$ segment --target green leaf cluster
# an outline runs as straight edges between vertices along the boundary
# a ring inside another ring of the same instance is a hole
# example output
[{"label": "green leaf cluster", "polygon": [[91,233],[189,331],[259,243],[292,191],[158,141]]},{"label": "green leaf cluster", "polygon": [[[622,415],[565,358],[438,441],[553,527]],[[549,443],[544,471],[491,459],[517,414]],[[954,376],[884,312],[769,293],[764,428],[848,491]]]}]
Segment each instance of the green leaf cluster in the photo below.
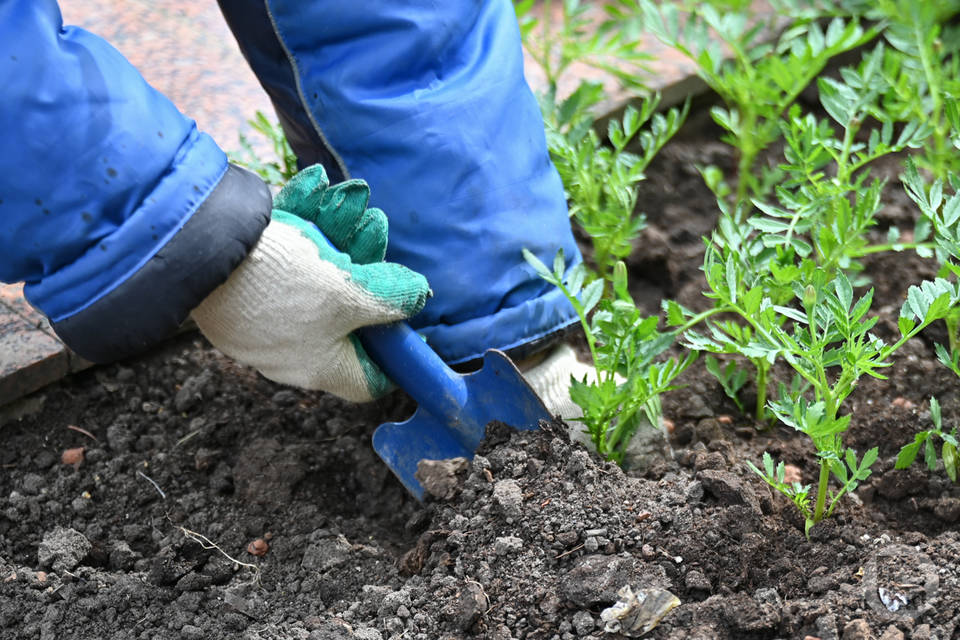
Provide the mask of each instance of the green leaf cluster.
[{"label": "green leaf cluster", "polygon": [[960,11],[960,3],[956,0],[940,0],[936,2],[917,2],[913,0],[878,0],[875,11],[885,23],[884,37],[890,46],[883,63],[883,73],[889,87],[883,98],[883,109],[898,120],[924,122],[933,129],[931,141],[918,156],[918,163],[938,178],[946,178],[948,173],[960,171],[960,157],[957,152],[960,115],[956,101],[960,96],[960,28],[946,19]]},{"label": "green leaf cluster", "polygon": [[674,333],[662,333],[657,330],[658,318],[642,316],[628,290],[626,268],[622,262],[617,264],[612,280],[614,298],[602,298],[604,280],[595,279],[586,284],[588,273],[581,263],[566,273],[563,252],[558,252],[551,270],[530,252],[524,249],[524,257],[542,278],[560,289],[576,311],[585,334],[597,374],[597,380],[571,379],[571,399],[583,409],[582,423],[598,452],[617,463],[622,462],[632,437],[640,428],[659,428],[662,418],[660,395],[677,387],[674,380],[696,360],[697,352],[688,352],[681,358],[658,359],[674,342]]},{"label": "green leaf cluster", "polygon": [[275,160],[262,160],[248,137],[242,133],[238,136],[241,150],[237,152],[232,152],[228,154],[230,161],[247,168],[255,173],[269,185],[281,187],[298,172],[297,159],[286,138],[284,131],[279,123],[271,122],[263,112],[257,110],[254,119],[247,121],[252,129],[263,136],[271,145]]},{"label": "green leaf cluster", "polygon": [[556,97],[561,79],[573,64],[579,64],[598,69],[615,78],[625,87],[639,92],[645,88],[640,76],[645,75],[651,56],[640,48],[642,29],[626,0],[605,0],[601,2],[589,2],[578,0],[542,0],[535,12],[536,0],[514,0],[514,6],[526,52],[542,70],[546,78],[549,96]]},{"label": "green leaf cluster", "polygon": [[710,3],[699,3],[687,12],[674,2],[657,3],[652,0],[636,0],[637,10],[643,12],[647,29],[666,44],[679,50],[696,63],[699,75],[722,99],[726,105],[711,110],[712,117],[725,131],[723,139],[738,150],[738,184],[734,203],[739,208],[747,205],[751,197],[763,197],[779,179],[779,172],[774,167],[758,166],[757,159],[760,153],[780,137],[780,118],[833,57],[866,43],[877,35],[878,27],[863,28],[858,20],[837,16],[822,25],[819,11],[802,11],[797,3],[790,3],[791,16],[789,20],[775,14],[764,19],[747,11],[722,11]]},{"label": "green leaf cluster", "polygon": [[940,406],[935,397],[930,398],[930,418],[934,425],[933,429],[922,431],[916,434],[913,442],[909,443],[902,448],[898,454],[895,465],[895,469],[903,469],[909,467],[914,462],[922,448],[924,452],[924,461],[930,471],[936,471],[938,457],[935,441],[939,440],[941,444],[939,457],[943,464],[945,472],[954,483],[958,482],[958,431],[956,426],[948,432],[943,429]]},{"label": "green leaf cluster", "polygon": [[[785,483],[785,466],[783,462],[775,463],[769,453],[765,452],[762,459],[763,465],[762,470],[747,461],[748,467],[766,481],[770,486],[790,499],[805,519],[805,532],[808,536],[810,529],[819,521],[815,514],[816,506],[811,504],[811,485],[804,485],[798,482]],[[847,447],[842,458],[832,458],[828,467],[840,483],[840,490],[830,492],[827,516],[831,515],[834,508],[842,496],[854,490],[872,474],[871,468],[878,457],[878,448],[874,447],[866,452],[858,462],[856,450]]]},{"label": "green leaf cluster", "polygon": [[637,212],[637,184],[646,178],[644,171],[664,144],[675,135],[687,116],[689,104],[660,113],[656,112],[659,102],[659,96],[641,100],[639,109],[628,105],[621,119],[611,119],[608,124],[606,140],[602,140],[593,126],[593,120],[584,114],[582,105],[590,100],[594,85],[584,85],[559,105],[557,123],[547,122],[547,137],[549,152],[564,185],[571,215],[588,234],[593,246],[592,260],[600,277],[609,281],[616,263],[631,253],[634,240],[645,226],[646,219],[642,212]]}]

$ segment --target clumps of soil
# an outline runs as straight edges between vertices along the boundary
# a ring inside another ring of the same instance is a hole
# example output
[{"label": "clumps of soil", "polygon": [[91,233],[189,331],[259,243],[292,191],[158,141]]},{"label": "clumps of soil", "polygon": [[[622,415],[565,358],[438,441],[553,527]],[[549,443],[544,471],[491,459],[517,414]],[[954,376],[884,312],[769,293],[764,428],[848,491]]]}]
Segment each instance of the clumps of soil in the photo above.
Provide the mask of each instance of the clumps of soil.
[{"label": "clumps of soil", "polygon": [[[521,433],[493,424],[475,459],[434,464],[435,496],[422,505],[411,499],[374,454],[368,441],[377,424],[409,415],[412,405],[399,393],[381,404],[354,406],[324,395],[281,388],[237,367],[209,347],[183,339],[151,357],[78,375],[49,390],[41,412],[4,427],[6,469],[0,480],[0,638],[301,638],[306,640],[402,638],[593,639],[624,637],[604,632],[600,616],[623,587],[667,589],[682,601],[646,638],[825,638],[950,638],[960,615],[960,536],[952,528],[959,492],[939,477],[918,471],[903,484],[892,470],[893,454],[883,454],[876,475],[807,541],[793,507],[769,489],[742,464],[764,448],[800,458],[803,442],[784,433],[741,437],[745,425],[721,415],[690,417],[676,410],[675,455],[635,477],[570,442],[565,424]],[[700,415],[715,401],[709,383],[696,379],[688,391],[689,413]],[[183,412],[176,409],[178,390],[200,377],[199,400]],[[81,466],[62,465],[58,453],[80,443],[87,449]],[[96,440],[64,426],[80,423]],[[902,517],[912,504],[921,518]],[[698,388],[711,392],[695,402]]]}]

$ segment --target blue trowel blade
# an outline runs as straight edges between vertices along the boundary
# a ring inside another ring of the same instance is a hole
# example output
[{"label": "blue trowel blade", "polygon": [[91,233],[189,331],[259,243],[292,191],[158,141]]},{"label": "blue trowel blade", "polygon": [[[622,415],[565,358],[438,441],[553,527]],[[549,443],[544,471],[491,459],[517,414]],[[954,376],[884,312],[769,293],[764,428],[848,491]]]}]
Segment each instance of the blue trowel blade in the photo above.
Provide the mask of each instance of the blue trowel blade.
[{"label": "blue trowel blade", "polygon": [[404,422],[385,423],[376,430],[373,439],[374,449],[409,491],[419,499],[423,500],[424,490],[415,476],[419,460],[461,457],[471,459],[485,435],[486,425],[493,421],[499,421],[521,430],[537,429],[540,420],[550,420],[549,412],[515,366],[502,352],[491,350],[484,354],[482,368],[476,372],[462,375],[450,372],[454,378],[447,376],[401,385],[420,404],[413,416]]}]

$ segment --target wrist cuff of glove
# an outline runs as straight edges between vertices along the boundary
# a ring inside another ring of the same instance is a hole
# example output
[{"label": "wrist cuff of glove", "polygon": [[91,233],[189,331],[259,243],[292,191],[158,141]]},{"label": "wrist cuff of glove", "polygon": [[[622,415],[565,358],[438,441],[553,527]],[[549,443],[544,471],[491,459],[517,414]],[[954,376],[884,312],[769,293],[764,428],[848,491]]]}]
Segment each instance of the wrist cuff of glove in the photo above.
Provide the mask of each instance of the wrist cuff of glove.
[{"label": "wrist cuff of glove", "polygon": [[64,342],[81,356],[93,362],[108,362],[130,356],[173,334],[195,306],[224,281],[243,260],[257,241],[270,218],[272,198],[268,188],[258,176],[230,164],[221,181],[187,221],[179,232],[136,272],[107,295],[80,312],[53,324],[54,329]]}]

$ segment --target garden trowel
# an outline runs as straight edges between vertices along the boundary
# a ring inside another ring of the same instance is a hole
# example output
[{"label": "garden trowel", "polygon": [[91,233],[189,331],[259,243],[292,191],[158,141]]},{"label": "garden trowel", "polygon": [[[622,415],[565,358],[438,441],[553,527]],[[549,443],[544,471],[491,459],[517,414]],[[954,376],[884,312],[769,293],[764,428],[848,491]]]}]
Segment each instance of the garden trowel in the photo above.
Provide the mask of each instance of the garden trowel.
[{"label": "garden trowel", "polygon": [[419,500],[423,499],[424,489],[414,475],[420,460],[462,457],[471,459],[485,434],[486,425],[492,421],[499,421],[521,430],[537,429],[540,420],[551,420],[549,411],[507,356],[499,350],[488,350],[483,357],[481,370],[467,374],[456,374],[405,322],[362,328],[357,332],[366,351],[392,381],[409,394],[419,406],[408,421],[380,424],[373,437],[373,448],[409,491]]}]

